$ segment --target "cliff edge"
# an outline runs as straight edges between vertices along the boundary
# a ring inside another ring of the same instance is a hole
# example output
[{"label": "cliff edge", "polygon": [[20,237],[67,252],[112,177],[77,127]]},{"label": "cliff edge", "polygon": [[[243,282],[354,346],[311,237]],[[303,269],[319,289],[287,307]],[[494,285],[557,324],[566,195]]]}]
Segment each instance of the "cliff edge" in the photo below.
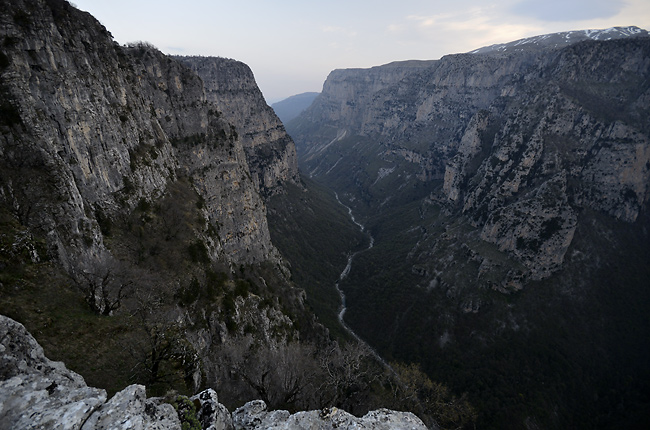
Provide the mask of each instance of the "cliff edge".
[{"label": "cliff edge", "polygon": [[188,405],[179,406],[180,402],[176,398],[175,407],[159,398],[147,398],[143,385],[131,385],[108,399],[105,390],[88,387],[81,376],[67,369],[63,363],[49,360],[44,354],[42,348],[20,323],[0,314],[0,428],[16,430],[36,428],[50,428],[90,430],[127,428],[136,429],[174,430],[184,428],[182,423],[200,423],[202,429],[301,429],[305,428],[328,429],[426,429],[421,420],[411,413],[382,410],[370,412],[361,419],[335,408],[292,414],[286,411],[267,411],[264,401],[253,401],[238,409],[232,414],[219,402],[215,391],[210,389],[193,396]]}]

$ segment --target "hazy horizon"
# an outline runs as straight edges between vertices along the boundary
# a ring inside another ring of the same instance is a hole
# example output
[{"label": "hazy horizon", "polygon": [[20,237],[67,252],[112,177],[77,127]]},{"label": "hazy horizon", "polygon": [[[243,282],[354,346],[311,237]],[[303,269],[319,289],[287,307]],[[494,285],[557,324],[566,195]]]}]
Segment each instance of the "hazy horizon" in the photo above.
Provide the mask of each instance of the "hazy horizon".
[{"label": "hazy horizon", "polygon": [[163,52],[174,55],[198,55],[227,57],[242,61],[250,66],[258,84],[269,104],[302,92],[321,92],[322,85],[330,71],[341,68],[371,67],[396,61],[416,59],[427,60],[437,59],[445,55],[470,51],[485,46],[553,32],[626,26],[650,27],[650,3],[646,0],[548,0],[541,4],[532,0],[509,0],[488,4],[475,0],[459,0],[452,2],[417,0],[390,2],[358,0],[337,0],[315,4],[295,0],[275,1],[252,0],[247,2],[188,0],[182,3],[169,0],[114,1],[92,0],[72,0],[72,4],[92,14],[112,33],[116,41],[122,44],[138,41],[150,42]]}]

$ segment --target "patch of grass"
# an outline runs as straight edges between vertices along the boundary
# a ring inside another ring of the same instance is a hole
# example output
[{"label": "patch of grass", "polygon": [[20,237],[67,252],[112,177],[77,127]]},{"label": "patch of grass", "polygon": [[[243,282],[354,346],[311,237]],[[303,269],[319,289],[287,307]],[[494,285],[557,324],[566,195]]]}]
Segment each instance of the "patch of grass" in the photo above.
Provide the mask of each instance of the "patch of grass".
[{"label": "patch of grass", "polygon": [[180,421],[182,430],[202,430],[202,426],[197,416],[196,405],[186,396],[181,395],[174,400],[172,404],[176,410]]}]

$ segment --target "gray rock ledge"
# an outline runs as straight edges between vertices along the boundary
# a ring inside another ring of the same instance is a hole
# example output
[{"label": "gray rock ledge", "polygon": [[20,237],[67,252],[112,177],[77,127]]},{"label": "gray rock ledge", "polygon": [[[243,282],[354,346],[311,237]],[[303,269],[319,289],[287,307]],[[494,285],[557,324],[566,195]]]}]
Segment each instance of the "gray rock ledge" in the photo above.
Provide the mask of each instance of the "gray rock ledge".
[{"label": "gray rock ledge", "polygon": [[[23,325],[7,317],[0,315],[0,430],[47,429],[96,430],[129,429],[176,430],[182,427],[174,407],[155,398],[147,398],[144,385],[132,385],[117,393],[109,401],[104,389],[88,387],[81,376],[67,369],[63,363],[48,360],[40,346]],[[267,411],[267,405],[261,400],[252,401],[239,408],[232,414],[219,402],[215,390],[208,389],[190,398],[201,403],[198,416],[204,430],[275,429],[394,429],[425,430],[426,426],[413,413],[392,411],[385,409],[373,411],[360,418],[335,408],[291,414],[287,411]]]}]

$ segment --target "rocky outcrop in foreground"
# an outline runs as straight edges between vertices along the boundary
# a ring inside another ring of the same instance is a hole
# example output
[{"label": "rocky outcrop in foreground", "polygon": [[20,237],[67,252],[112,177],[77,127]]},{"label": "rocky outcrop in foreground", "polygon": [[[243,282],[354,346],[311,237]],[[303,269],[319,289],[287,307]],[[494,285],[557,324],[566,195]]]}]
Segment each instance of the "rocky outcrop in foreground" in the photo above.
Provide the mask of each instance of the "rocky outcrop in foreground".
[{"label": "rocky outcrop in foreground", "polygon": [[44,354],[43,349],[27,331],[23,325],[7,317],[0,316],[0,428],[5,429],[49,428],[74,429],[128,428],[133,429],[165,429],[180,428],[180,422],[174,408],[168,404],[162,404],[154,399],[147,399],[144,386],[132,385],[119,392],[108,401],[105,390],[87,386],[81,376],[67,369],[63,363],[49,360]]},{"label": "rocky outcrop in foreground", "polygon": [[[144,385],[132,385],[117,393],[108,401],[105,390],[87,386],[81,376],[65,367],[64,363],[48,360],[40,346],[23,325],[5,316],[0,316],[0,429],[25,429],[46,428],[90,430],[95,429],[181,429],[181,422],[175,408],[158,398],[147,398]],[[304,428],[317,429],[427,429],[421,420],[411,413],[397,412],[383,409],[370,412],[360,419],[335,408],[291,414],[286,411],[267,411],[265,402],[259,400],[250,402],[238,409],[232,414],[220,403],[214,390],[209,389],[191,398],[195,405],[200,406],[197,417],[204,429],[217,430],[242,429],[300,429]]]},{"label": "rocky outcrop in foreground", "polygon": [[248,403],[233,413],[233,422],[236,429],[275,429],[279,430],[306,429],[324,430],[331,429],[374,429],[378,430],[389,429],[425,429],[426,427],[421,420],[412,413],[404,412],[397,412],[385,409],[370,412],[360,419],[338,408],[326,408],[319,411],[310,411],[291,414],[287,411],[267,411],[265,402],[258,400]]}]

